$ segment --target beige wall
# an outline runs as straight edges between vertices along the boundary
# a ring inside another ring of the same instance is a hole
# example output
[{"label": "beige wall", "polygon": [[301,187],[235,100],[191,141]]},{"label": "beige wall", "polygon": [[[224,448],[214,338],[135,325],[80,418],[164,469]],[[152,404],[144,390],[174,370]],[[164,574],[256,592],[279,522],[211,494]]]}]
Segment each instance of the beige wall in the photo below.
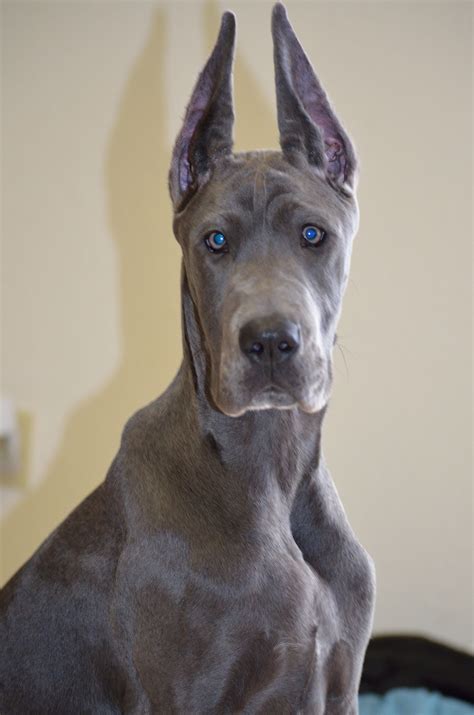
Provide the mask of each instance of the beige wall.
[{"label": "beige wall", "polygon": [[[180,361],[179,254],[172,237],[166,179],[171,146],[196,73],[212,43],[223,3],[197,2],[3,2],[3,225],[2,388],[19,406],[25,449],[23,473],[2,487],[2,576],[8,578],[51,530],[102,478],[118,446],[121,427],[129,414],[164,389]],[[345,359],[336,350],[336,385],[325,429],[325,453],[352,524],[377,563],[378,578],[377,631],[417,631],[469,648],[472,634],[472,515],[470,382],[471,188],[471,5],[467,3],[289,2],[291,19],[358,146],[362,162],[360,197],[362,218],[340,332]],[[230,0],[224,4],[238,13],[239,33],[236,73],[237,149],[277,146],[268,3]]]}]

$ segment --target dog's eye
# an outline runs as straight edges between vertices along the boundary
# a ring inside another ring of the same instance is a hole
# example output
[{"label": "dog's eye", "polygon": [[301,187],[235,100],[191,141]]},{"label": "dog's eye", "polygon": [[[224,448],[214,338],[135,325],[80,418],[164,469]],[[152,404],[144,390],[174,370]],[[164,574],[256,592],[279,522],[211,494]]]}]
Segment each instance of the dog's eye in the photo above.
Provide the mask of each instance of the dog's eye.
[{"label": "dog's eye", "polygon": [[212,252],[224,252],[228,250],[227,241],[223,233],[219,231],[213,231],[205,238],[205,242],[208,249]]},{"label": "dog's eye", "polygon": [[302,233],[302,246],[313,245],[320,245],[326,236],[325,231],[316,226],[312,225],[308,225],[303,228]]}]

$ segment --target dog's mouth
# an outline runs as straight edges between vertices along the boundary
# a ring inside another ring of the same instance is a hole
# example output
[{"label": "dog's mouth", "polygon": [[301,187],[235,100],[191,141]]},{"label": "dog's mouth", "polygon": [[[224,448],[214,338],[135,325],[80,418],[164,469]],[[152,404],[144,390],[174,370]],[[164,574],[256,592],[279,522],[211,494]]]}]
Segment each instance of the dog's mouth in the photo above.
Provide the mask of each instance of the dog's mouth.
[{"label": "dog's mouth", "polygon": [[276,409],[280,410],[291,409],[297,406],[296,400],[289,394],[279,390],[269,389],[256,394],[246,405],[227,402],[218,401],[218,406],[221,411],[228,416],[233,417],[239,417],[249,411],[258,411],[272,409]]},{"label": "dog's mouth", "polygon": [[313,413],[319,411],[326,403],[328,396],[328,391],[325,387],[325,381],[322,376],[319,380],[305,389],[295,389],[273,382],[264,385],[257,389],[250,391],[244,387],[231,392],[224,390],[219,391],[215,398],[215,403],[222,412],[228,416],[238,417],[249,411],[257,411],[270,409],[285,410],[298,408],[307,413]]},{"label": "dog's mouth", "polygon": [[258,392],[257,392],[252,401],[256,405],[250,409],[269,409],[273,408],[282,409],[288,409],[295,406],[297,402],[294,396],[289,393],[286,389],[275,383],[272,383],[267,386]]}]

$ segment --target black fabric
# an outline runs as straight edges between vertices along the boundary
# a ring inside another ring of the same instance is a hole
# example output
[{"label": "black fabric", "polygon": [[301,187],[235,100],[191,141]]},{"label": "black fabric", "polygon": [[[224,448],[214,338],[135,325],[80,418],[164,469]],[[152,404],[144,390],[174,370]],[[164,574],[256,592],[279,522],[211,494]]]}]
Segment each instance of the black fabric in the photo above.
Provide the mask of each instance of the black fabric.
[{"label": "black fabric", "polygon": [[423,687],[466,702],[474,703],[474,657],[464,652],[426,638],[406,635],[398,636],[378,636],[371,639],[366,654],[361,681],[360,692],[382,694],[396,687]]}]

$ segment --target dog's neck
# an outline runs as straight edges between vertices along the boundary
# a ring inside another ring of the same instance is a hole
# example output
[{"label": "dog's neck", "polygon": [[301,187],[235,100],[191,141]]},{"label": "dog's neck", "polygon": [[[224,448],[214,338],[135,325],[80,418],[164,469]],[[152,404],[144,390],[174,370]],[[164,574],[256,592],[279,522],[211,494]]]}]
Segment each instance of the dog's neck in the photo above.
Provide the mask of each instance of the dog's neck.
[{"label": "dog's neck", "polygon": [[182,294],[183,364],[179,375],[185,395],[187,418],[192,424],[191,428],[198,436],[208,454],[211,448],[223,469],[238,477],[244,488],[261,492],[278,489],[284,500],[292,502],[298,484],[316,470],[319,464],[321,431],[324,409],[314,414],[307,414],[296,408],[283,410],[273,409],[246,412],[241,417],[229,417],[215,407],[210,396],[208,383],[209,365],[202,332],[198,322],[197,312],[191,296],[183,269]]}]

